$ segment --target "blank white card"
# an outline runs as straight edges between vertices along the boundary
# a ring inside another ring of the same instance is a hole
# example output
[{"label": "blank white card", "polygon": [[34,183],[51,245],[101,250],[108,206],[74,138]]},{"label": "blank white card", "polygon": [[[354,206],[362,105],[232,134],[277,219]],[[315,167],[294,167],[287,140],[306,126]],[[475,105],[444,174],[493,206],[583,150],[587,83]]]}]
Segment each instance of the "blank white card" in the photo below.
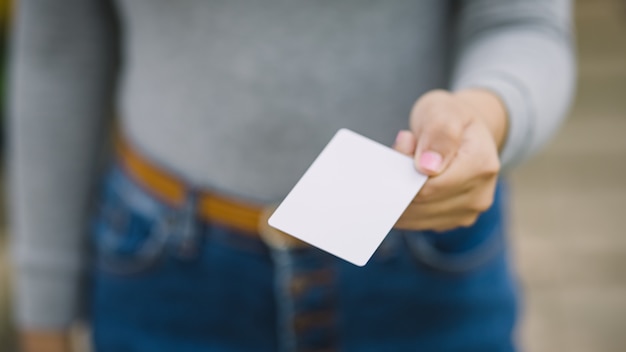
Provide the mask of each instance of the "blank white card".
[{"label": "blank white card", "polygon": [[365,265],[388,233],[426,181],[427,177],[417,172],[414,166],[413,159],[379,143],[346,129],[341,129],[335,135],[268,220],[269,225],[358,266]]}]

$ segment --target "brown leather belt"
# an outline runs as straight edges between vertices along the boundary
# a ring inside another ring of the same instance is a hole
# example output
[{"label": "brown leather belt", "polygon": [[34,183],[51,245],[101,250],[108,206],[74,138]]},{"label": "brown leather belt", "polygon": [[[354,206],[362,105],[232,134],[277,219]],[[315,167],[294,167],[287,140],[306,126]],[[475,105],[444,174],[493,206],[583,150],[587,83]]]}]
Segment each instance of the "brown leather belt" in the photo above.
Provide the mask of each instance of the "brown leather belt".
[{"label": "brown leather belt", "polygon": [[[246,235],[254,237],[261,237],[269,246],[282,248],[304,246],[303,242],[270,227],[267,223],[267,219],[273,211],[274,207],[234,199],[208,191],[199,191],[197,202],[198,216],[206,221],[224,226],[238,231]],[[118,135],[115,143],[115,147],[119,160],[127,173],[145,189],[161,200],[173,206],[182,206],[188,194],[188,188],[186,184],[174,175],[168,172],[137,152],[124,138]]]}]

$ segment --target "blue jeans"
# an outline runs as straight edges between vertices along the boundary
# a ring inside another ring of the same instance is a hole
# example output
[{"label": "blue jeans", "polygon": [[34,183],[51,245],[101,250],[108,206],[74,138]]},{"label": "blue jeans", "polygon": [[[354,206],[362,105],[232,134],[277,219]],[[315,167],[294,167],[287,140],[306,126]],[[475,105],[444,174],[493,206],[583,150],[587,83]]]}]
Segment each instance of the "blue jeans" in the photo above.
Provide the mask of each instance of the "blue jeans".
[{"label": "blue jeans", "polygon": [[422,232],[392,231],[368,264],[362,269],[314,248],[287,250],[270,249],[261,240],[203,221],[195,216],[193,193],[185,206],[174,208],[159,201],[116,166],[106,178],[94,223],[93,240],[94,256],[90,306],[95,350],[101,352],[161,351],[373,351],[514,351],[512,333],[516,317],[516,289],[508,265],[504,242],[504,191],[500,184],[494,206],[472,227],[441,234]]}]

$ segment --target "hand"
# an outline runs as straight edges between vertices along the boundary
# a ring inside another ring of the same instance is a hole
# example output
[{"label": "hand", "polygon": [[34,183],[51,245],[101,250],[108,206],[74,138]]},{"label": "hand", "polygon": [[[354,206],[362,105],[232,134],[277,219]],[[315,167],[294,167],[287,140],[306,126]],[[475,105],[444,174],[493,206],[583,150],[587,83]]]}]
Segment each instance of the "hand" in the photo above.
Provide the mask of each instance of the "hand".
[{"label": "hand", "polygon": [[474,224],[480,214],[492,206],[500,165],[497,151],[505,139],[507,118],[504,106],[494,94],[485,90],[468,90],[455,93],[440,91],[433,91],[426,94],[417,101],[412,110],[410,120],[411,131],[400,131],[394,147],[398,152],[414,157],[417,170],[431,177],[397,222],[395,227],[400,229],[445,231],[459,227],[468,227]]},{"label": "hand", "polygon": [[72,352],[71,341],[69,332],[61,331],[22,331],[19,337],[20,347],[20,351],[25,352]]}]

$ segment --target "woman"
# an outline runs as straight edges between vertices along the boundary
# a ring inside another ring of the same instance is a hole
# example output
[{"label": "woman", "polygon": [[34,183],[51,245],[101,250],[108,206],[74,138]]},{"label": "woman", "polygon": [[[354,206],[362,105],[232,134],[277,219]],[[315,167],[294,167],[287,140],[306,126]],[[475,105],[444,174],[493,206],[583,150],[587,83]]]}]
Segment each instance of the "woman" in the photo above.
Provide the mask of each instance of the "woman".
[{"label": "woman", "polygon": [[[574,66],[568,1],[356,1],[277,1],[60,0],[52,2],[25,0],[19,3],[14,40],[10,128],[14,242],[17,276],[16,310],[25,351],[68,351],[67,330],[79,316],[79,303],[86,300],[96,351],[259,351],[292,350],[396,351],[413,350],[514,351],[515,289],[504,248],[506,191],[498,183],[501,168],[509,169],[538,150],[562,121],[572,96]],[[360,269],[308,246],[266,240],[262,213],[288,191],[334,132],[345,126],[383,143],[395,139],[395,149],[415,158],[417,169],[431,177],[368,265]],[[111,115],[119,116],[113,162],[96,194],[95,216],[90,203]]]}]

